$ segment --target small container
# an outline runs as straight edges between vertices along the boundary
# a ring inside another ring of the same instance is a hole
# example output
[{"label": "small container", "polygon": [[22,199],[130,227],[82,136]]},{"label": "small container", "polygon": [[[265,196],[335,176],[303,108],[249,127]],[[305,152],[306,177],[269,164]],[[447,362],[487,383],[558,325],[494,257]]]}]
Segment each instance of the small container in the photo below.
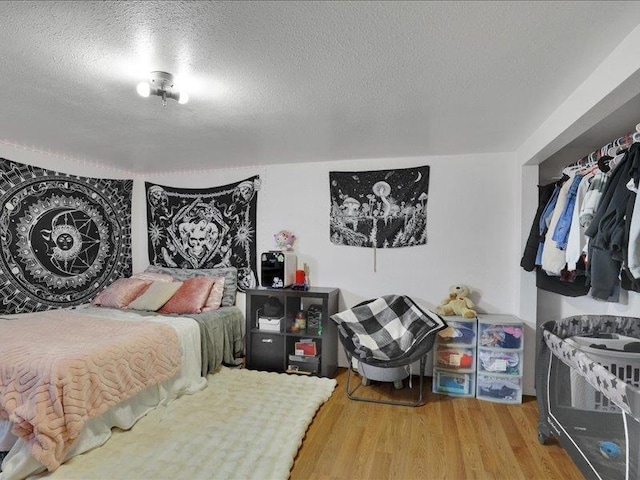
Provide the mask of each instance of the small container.
[{"label": "small container", "polygon": [[306,330],[307,323],[307,319],[306,314],[304,311],[299,311],[296,315],[295,321],[295,325],[297,326],[299,330]]},{"label": "small container", "polygon": [[304,270],[296,270],[295,275],[295,283],[301,285],[306,283],[306,275]]}]

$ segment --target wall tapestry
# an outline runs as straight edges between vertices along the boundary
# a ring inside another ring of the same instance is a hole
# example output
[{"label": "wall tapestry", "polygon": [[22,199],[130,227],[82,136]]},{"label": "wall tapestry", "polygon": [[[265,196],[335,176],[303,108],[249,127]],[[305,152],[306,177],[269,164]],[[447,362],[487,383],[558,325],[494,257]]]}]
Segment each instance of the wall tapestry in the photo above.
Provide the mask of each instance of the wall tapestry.
[{"label": "wall tapestry", "polygon": [[100,179],[74,176],[23,164],[0,158],[0,312],[8,314],[38,311],[87,303],[99,292],[118,278],[131,275],[131,197],[133,181]]},{"label": "wall tapestry", "polygon": [[330,216],[330,237],[333,244],[376,248],[388,248],[412,246],[426,244],[427,237],[426,220],[426,210],[428,195],[429,165],[415,168],[357,172],[330,172],[331,211]]},{"label": "wall tapestry", "polygon": [[158,185],[146,182],[149,256],[150,263],[157,266],[199,269],[234,266],[238,269],[238,290],[244,291],[257,285],[256,262],[256,219],[257,193],[260,183],[259,177],[255,176],[240,182],[219,187],[203,189],[183,189]]}]

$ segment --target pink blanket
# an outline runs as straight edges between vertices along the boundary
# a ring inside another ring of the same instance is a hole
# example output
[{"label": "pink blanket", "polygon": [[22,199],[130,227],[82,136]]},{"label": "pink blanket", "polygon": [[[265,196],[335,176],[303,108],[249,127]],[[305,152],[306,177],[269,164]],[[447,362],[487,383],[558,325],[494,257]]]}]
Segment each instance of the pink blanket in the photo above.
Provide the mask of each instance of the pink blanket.
[{"label": "pink blanket", "polygon": [[125,321],[87,318],[60,310],[38,313],[9,321],[0,321],[0,418],[7,418],[13,423],[12,432],[29,443],[31,454],[51,471],[58,467],[87,420],[99,416],[112,406],[135,395],[146,388],[173,377],[178,372],[181,361],[181,352],[177,334],[171,326],[147,321]]}]

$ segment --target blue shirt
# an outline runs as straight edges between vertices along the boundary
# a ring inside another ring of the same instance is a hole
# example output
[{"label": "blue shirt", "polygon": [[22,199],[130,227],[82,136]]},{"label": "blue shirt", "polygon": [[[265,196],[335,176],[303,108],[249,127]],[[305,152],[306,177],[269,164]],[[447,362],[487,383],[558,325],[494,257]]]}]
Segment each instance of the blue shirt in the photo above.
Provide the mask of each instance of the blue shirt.
[{"label": "blue shirt", "polygon": [[576,174],[568,191],[567,194],[566,202],[556,225],[552,238],[556,243],[557,247],[561,250],[566,250],[568,237],[571,225],[574,207],[575,207],[577,192],[578,187],[583,176],[578,174]]}]

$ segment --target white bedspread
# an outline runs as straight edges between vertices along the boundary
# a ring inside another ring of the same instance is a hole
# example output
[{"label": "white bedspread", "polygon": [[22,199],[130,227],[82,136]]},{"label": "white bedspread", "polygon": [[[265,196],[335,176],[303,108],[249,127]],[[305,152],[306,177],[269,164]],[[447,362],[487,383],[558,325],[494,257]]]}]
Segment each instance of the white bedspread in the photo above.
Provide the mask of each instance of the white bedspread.
[{"label": "white bedspread", "polygon": [[[79,309],[82,315],[88,315],[104,318],[118,319],[130,321],[134,320],[154,321],[167,324],[173,327],[178,335],[182,351],[182,364],[180,372],[175,377],[160,384],[149,388],[132,398],[114,407],[102,415],[87,422],[79,438],[68,453],[66,459],[100,446],[110,438],[112,426],[128,430],[142,417],[158,405],[165,405],[182,395],[195,393],[206,387],[206,379],[201,376],[200,330],[198,324],[193,319],[170,317],[144,317],[131,312],[87,306]],[[10,422],[0,419],[0,451],[9,451],[2,464],[1,480],[13,480],[22,479],[46,469],[30,455],[28,445],[10,433]],[[11,317],[18,319],[18,315]]]}]

